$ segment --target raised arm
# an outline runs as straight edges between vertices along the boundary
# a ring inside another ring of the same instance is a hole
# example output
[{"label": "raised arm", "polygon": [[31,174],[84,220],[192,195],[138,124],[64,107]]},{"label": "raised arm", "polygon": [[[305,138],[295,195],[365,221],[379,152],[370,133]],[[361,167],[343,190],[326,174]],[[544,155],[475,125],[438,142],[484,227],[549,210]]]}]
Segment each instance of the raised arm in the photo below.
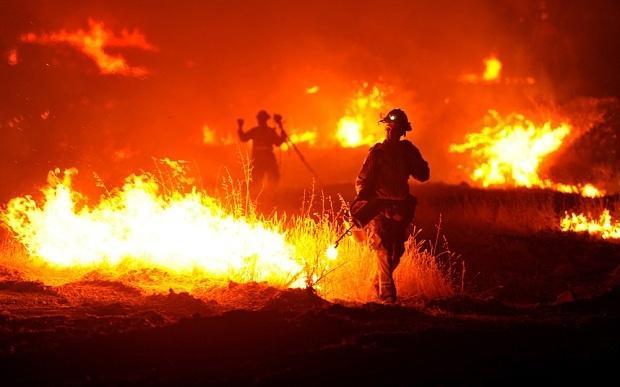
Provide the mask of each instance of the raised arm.
[{"label": "raised arm", "polygon": [[237,120],[238,126],[237,131],[239,138],[242,142],[246,142],[251,139],[253,138],[253,133],[254,129],[250,129],[248,132],[244,132],[243,129],[244,120],[243,119],[239,119]]}]

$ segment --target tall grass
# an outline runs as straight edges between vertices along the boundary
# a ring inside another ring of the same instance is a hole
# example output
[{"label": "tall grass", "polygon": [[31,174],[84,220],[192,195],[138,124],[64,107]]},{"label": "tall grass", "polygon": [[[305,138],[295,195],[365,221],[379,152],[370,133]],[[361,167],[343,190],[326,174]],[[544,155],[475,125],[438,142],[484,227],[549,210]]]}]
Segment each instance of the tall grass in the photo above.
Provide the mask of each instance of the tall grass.
[{"label": "tall grass", "polygon": [[[303,286],[313,289],[320,295],[328,300],[367,301],[374,299],[372,281],[377,265],[374,255],[366,241],[358,242],[348,236],[339,245],[337,259],[329,258],[325,253],[347,226],[347,204],[340,196],[336,199],[322,194],[317,196],[313,188],[300,205],[300,212],[292,215],[274,213],[261,215],[257,209],[257,202],[250,187],[249,170],[244,181],[236,181],[229,175],[223,180],[217,196],[226,213],[250,223],[260,222],[271,229],[282,233],[292,248],[292,257],[301,267],[300,273],[283,273],[283,279],[269,281],[269,285],[278,287]],[[130,257],[114,267],[102,265],[96,267],[60,269],[48,266],[30,256],[23,246],[12,240],[8,234],[0,248],[0,265],[21,271],[27,278],[41,280],[48,284],[55,285],[82,279],[114,279],[139,287],[148,292],[166,291],[170,288],[204,294],[211,288],[229,285],[225,279],[212,277],[197,269],[191,272],[171,272],[159,267],[146,267],[134,264]],[[453,295],[455,287],[450,264],[444,263],[454,261],[454,254],[449,251],[445,243],[440,243],[440,228],[435,242],[422,241],[416,232],[407,240],[407,249],[396,272],[396,280],[400,294],[404,297],[418,297],[431,298]],[[198,189],[193,184],[194,180],[185,177],[185,164],[166,160],[156,165],[156,173],[153,177],[160,184],[162,196],[172,198],[182,192],[190,192]],[[242,272],[229,272],[230,277],[239,282],[256,282],[256,260],[249,256]],[[108,195],[114,194],[114,190],[108,191]],[[171,168],[168,173],[163,168]]]},{"label": "tall grass", "polygon": [[[322,196],[317,206],[313,200],[312,194],[308,205],[304,206],[305,210],[301,215],[292,217],[286,226],[287,239],[295,246],[296,258],[303,265],[306,284],[314,289],[323,297],[330,300],[369,301],[375,298],[372,281],[377,269],[376,257],[367,240],[357,241],[351,237],[347,237],[338,245],[338,257],[332,260],[327,257],[326,251],[349,224],[346,221],[347,205],[341,198],[339,207],[336,211],[331,198]],[[395,280],[401,297],[410,298],[434,298],[452,295],[457,287],[454,280],[452,264],[456,261],[456,255],[447,249],[447,245],[421,240],[418,232],[413,232],[406,243],[406,251],[395,273]],[[439,262],[441,258],[445,259],[445,266]],[[438,241],[442,231],[438,227]]]},{"label": "tall grass", "polygon": [[559,231],[560,221],[566,213],[574,212],[588,214],[597,217],[607,208],[615,219],[620,215],[620,201],[618,195],[599,198],[586,198],[576,194],[568,194],[550,190],[521,188],[505,189],[487,189],[458,186],[449,186],[436,184],[418,188],[420,203],[418,214],[420,218],[433,220],[439,213],[443,214],[447,228],[457,226],[469,229],[491,229],[497,232],[506,232],[524,234],[552,231]]}]

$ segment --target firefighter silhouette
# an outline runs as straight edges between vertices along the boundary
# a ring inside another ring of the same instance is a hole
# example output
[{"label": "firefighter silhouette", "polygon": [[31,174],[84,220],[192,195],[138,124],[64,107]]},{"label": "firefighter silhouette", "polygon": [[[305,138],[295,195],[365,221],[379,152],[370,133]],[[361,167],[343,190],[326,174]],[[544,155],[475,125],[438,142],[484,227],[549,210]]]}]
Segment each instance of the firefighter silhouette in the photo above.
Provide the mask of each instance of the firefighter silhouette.
[{"label": "firefighter silhouette", "polygon": [[246,142],[252,139],[252,145],[251,176],[253,186],[262,186],[266,180],[268,184],[275,185],[279,181],[280,175],[278,166],[274,152],[274,146],[280,146],[286,139],[286,135],[282,131],[279,135],[274,128],[269,126],[268,122],[271,117],[265,110],[261,110],[256,114],[257,126],[250,129],[244,133],[243,127],[244,121],[238,118],[238,134],[241,141]]},{"label": "firefighter silhouette", "polygon": [[394,108],[380,122],[386,123],[386,140],[371,147],[356,181],[357,200],[378,200],[390,203],[382,208],[366,227],[370,244],[375,253],[377,261],[377,273],[374,279],[374,285],[378,299],[385,303],[396,303],[397,295],[393,274],[405,250],[405,244],[411,232],[415,211],[416,199],[409,192],[408,178],[412,176],[419,181],[428,181],[430,174],[428,164],[423,158],[419,150],[410,141],[400,138],[412,129],[404,110]]}]

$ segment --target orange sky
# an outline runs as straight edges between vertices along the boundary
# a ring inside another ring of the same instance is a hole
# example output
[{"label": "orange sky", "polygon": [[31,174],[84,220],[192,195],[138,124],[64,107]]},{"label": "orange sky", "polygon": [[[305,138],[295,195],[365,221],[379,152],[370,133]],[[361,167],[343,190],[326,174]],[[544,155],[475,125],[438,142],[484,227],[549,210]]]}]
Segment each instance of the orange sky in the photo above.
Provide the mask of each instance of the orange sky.
[{"label": "orange sky", "polygon": [[[234,129],[237,116],[250,121],[259,108],[282,113],[290,127],[332,131],[361,82],[389,84],[395,92],[389,100],[406,109],[415,123],[414,139],[433,162],[440,178],[453,168],[446,156],[447,144],[456,141],[491,108],[508,110],[531,109],[532,95],[561,100],[579,95],[617,95],[620,80],[603,76],[616,70],[619,57],[611,36],[617,36],[618,11],[612,1],[588,2],[589,7],[567,6],[561,1],[420,1],[314,1],[305,3],[285,1],[217,1],[95,1],[91,2],[47,1],[7,1],[0,4],[1,34],[0,49],[5,59],[0,65],[1,96],[0,124],[3,134],[0,173],[11,181],[57,166],[94,165],[120,151],[149,161],[150,155],[189,158],[201,152],[202,127],[206,124],[223,135]],[[67,45],[42,45],[19,41],[22,34],[88,30],[88,19],[101,21],[113,34],[138,30],[157,51],[122,47],[105,48],[107,54],[121,57],[131,66],[148,70],[142,78],[102,73],[90,57]],[[482,72],[482,60],[490,55],[501,57],[503,75],[515,78],[534,77],[536,86],[465,85],[457,80],[466,72]],[[20,62],[10,65],[8,56],[14,49]],[[317,84],[320,91],[309,94],[305,90]],[[595,53],[606,51],[605,61]]]}]

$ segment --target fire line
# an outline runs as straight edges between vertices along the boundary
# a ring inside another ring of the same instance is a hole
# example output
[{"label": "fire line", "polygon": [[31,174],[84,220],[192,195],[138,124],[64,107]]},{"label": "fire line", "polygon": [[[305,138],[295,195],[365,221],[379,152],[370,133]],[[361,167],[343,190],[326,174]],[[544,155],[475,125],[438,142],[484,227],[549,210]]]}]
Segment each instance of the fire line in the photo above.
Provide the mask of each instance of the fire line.
[{"label": "fire line", "polygon": [[596,197],[603,196],[604,192],[590,183],[579,185],[572,185],[554,182],[540,176],[540,167],[544,159],[559,149],[571,132],[571,126],[564,122],[554,126],[548,121],[539,126],[521,114],[512,114],[504,118],[497,111],[491,110],[486,118],[487,124],[481,131],[467,134],[465,143],[450,145],[449,151],[453,153],[469,153],[471,157],[470,178],[484,187],[494,186],[507,187],[518,187],[551,189],[568,193],[577,193],[585,197]]},{"label": "fire line", "polygon": [[129,31],[125,29],[118,36],[110,30],[106,29],[103,22],[88,19],[89,28],[87,31],[80,29],[73,32],[62,30],[57,32],[37,34],[31,32],[21,36],[20,40],[26,43],[46,45],[66,44],[76,49],[94,61],[98,67],[101,74],[113,74],[134,77],[145,77],[149,72],[145,67],[131,66],[121,54],[115,55],[106,52],[106,48],[134,48],[146,51],[153,51],[157,49],[147,42],[145,36],[137,30]]}]

